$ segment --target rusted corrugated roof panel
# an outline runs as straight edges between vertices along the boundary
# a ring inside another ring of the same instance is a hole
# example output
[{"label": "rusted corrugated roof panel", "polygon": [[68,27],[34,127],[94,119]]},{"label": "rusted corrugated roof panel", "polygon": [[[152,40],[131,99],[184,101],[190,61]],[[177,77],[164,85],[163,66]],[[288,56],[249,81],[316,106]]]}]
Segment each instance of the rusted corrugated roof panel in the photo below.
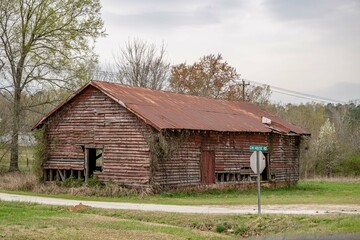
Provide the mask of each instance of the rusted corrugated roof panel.
[{"label": "rusted corrugated roof panel", "polygon": [[[306,134],[304,130],[289,123],[261,109],[255,105],[247,102],[220,100],[194,96],[135,87],[112,83],[96,81],[91,81],[87,86],[91,85],[103,92],[135,114],[158,130],[169,129],[179,129],[204,130],[226,132],[255,132],[266,133],[274,130],[285,133]],[[271,119],[271,124],[266,124],[262,123],[262,116]],[[49,115],[39,122],[35,127],[41,124]]]}]

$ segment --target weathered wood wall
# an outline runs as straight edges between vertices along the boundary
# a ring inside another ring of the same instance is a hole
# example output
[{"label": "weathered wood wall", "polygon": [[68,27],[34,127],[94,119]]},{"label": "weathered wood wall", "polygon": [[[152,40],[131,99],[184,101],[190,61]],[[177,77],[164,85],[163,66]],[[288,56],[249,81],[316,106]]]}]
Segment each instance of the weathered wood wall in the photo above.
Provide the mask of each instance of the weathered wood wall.
[{"label": "weathered wood wall", "polygon": [[248,184],[254,181],[254,175],[251,170],[249,160],[251,153],[249,149],[250,145],[264,145],[269,147],[266,155],[269,159],[268,181],[293,183],[297,181],[299,176],[299,136],[289,136],[272,133],[268,134],[258,133],[226,133],[195,131],[189,133],[189,136],[179,143],[180,147],[173,154],[170,159],[164,159],[159,165],[152,180],[150,152],[147,139],[153,130],[140,119],[116,102],[95,88],[91,86],[84,90],[50,117],[45,124],[48,143],[48,161],[44,164],[44,169],[53,169],[48,173],[55,174],[58,169],[64,170],[63,174],[76,170],[84,170],[84,152],[82,146],[103,149],[103,171],[95,174],[103,181],[111,181],[128,186],[149,187],[153,182],[157,186],[167,187],[176,186],[188,186],[201,184],[200,156],[202,151],[213,151],[215,156],[215,181],[219,184],[228,184],[241,183]]},{"label": "weathered wood wall", "polygon": [[163,160],[161,169],[157,172],[156,177],[158,184],[164,187],[169,186],[178,186],[197,185],[201,183],[200,164],[200,158],[202,150],[213,150],[215,154],[215,165],[216,183],[221,184],[248,183],[255,180],[254,175],[250,167],[250,157],[252,153],[249,149],[250,145],[263,145],[268,146],[268,150],[265,154],[269,161],[268,181],[293,183],[298,181],[299,173],[299,136],[288,136],[276,134],[238,133],[207,133],[199,132],[192,134],[182,145],[178,151],[174,153],[173,157],[170,159]]},{"label": "weathered wood wall", "polygon": [[300,140],[300,136],[289,136],[274,134],[272,134],[269,140],[269,145],[271,150],[270,159],[270,171],[274,181],[285,182],[295,182],[299,180],[299,168]]},{"label": "weathered wood wall", "polygon": [[103,148],[103,171],[96,173],[100,180],[117,182],[121,184],[135,186],[145,186],[149,184],[150,164],[149,148],[144,135],[148,134],[152,130],[142,122],[133,114],[104,94],[93,87],[89,87],[60,109],[57,113],[50,117],[46,125],[46,131],[48,143],[48,160],[43,167],[46,169],[63,169],[84,170],[84,152],[81,145]]}]

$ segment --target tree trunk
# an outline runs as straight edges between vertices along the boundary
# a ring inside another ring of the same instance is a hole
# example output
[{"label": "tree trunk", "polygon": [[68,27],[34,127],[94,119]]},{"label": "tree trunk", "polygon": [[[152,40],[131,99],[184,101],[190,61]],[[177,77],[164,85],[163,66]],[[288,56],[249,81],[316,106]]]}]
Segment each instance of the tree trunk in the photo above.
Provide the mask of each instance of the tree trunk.
[{"label": "tree trunk", "polygon": [[21,102],[21,92],[20,87],[16,86],[15,85],[14,98],[13,106],[12,119],[12,134],[10,150],[11,155],[10,160],[10,164],[9,171],[19,171],[18,161],[19,159],[19,146],[18,142],[19,138],[20,122]]}]

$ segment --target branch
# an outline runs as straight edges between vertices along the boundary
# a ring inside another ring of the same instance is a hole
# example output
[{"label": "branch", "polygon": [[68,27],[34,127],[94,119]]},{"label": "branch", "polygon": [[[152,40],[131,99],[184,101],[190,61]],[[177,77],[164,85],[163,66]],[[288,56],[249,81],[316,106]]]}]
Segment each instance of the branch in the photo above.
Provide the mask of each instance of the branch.
[{"label": "branch", "polygon": [[35,104],[30,105],[26,105],[22,107],[22,110],[32,111],[33,110],[32,108],[40,106],[47,104],[55,105],[53,104],[56,103],[60,100],[56,99],[54,100],[49,100]]}]

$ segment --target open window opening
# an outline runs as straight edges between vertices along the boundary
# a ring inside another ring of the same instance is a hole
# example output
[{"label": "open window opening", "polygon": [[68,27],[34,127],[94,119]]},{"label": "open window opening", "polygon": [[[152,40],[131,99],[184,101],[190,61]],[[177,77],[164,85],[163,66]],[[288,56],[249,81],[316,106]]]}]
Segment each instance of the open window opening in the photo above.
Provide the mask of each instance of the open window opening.
[{"label": "open window opening", "polygon": [[[252,182],[257,181],[257,176],[252,170],[250,166],[242,165],[241,164],[238,170],[227,170],[217,171],[216,174],[216,181],[217,183],[238,182]],[[263,171],[260,175],[261,179],[261,181],[268,181],[275,178],[275,176],[271,175],[270,177],[270,154],[268,153],[263,153],[265,157],[266,161],[266,165],[264,170]]]},{"label": "open window opening", "polygon": [[263,181],[267,181],[269,180],[270,170],[269,161],[270,163],[269,159],[269,155],[268,153],[264,153],[266,164],[265,163],[265,168],[261,174],[261,180]]},{"label": "open window opening", "polygon": [[48,169],[44,169],[44,173],[43,178],[44,176],[44,181],[63,181],[68,178],[73,177],[71,178],[76,178],[80,180],[80,179],[84,179],[84,170],[74,169],[58,169],[50,168]]},{"label": "open window opening", "polygon": [[96,149],[96,162],[95,171],[97,171],[102,172],[103,170],[103,159],[102,154],[103,156],[103,149]]}]

